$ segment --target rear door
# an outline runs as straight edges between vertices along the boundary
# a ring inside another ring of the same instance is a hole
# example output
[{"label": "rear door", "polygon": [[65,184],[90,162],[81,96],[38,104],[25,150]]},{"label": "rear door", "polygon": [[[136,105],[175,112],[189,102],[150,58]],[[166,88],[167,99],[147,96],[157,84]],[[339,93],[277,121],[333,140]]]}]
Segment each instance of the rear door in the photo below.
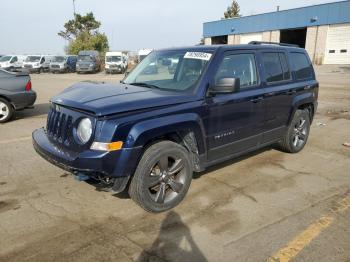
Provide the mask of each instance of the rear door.
[{"label": "rear door", "polygon": [[286,52],[279,50],[273,50],[269,51],[261,51],[259,54],[259,59],[262,66],[264,74],[263,74],[264,98],[263,102],[264,110],[264,120],[259,128],[264,134],[262,139],[262,143],[267,143],[282,137],[286,129],[286,128],[292,108],[293,99],[296,92],[296,87],[293,82],[290,66]]},{"label": "rear door", "polygon": [[260,141],[261,135],[256,128],[263,120],[262,96],[263,92],[259,78],[258,67],[256,61],[256,56],[254,51],[246,51],[236,52],[225,52],[219,64],[218,70],[213,80],[214,84],[219,78],[239,78],[241,85],[240,91],[235,93],[219,94],[207,98],[208,114],[204,119],[207,134],[208,156],[209,162],[230,157],[230,156],[256,147]]}]

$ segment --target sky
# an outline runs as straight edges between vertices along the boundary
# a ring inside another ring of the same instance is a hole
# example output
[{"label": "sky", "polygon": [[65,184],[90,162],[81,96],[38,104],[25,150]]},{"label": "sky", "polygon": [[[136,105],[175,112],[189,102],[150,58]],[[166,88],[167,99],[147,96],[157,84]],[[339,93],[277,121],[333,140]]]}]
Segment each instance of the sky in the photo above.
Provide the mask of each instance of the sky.
[{"label": "sky", "polygon": [[[159,48],[194,45],[198,43],[202,35],[203,23],[220,19],[232,0],[178,0],[174,1],[164,0],[75,0],[76,12],[82,14],[92,11],[96,17],[102,24],[100,31],[105,33],[109,40],[110,50],[138,50],[142,48]],[[68,43],[56,34],[62,29],[65,22],[73,18],[73,0],[13,0],[9,1],[2,1],[0,12],[0,54],[64,54],[64,46]],[[278,5],[282,10],[337,1],[330,0],[305,0],[301,1],[291,0],[268,0],[262,1],[240,0],[241,14],[244,16],[274,11]]]}]

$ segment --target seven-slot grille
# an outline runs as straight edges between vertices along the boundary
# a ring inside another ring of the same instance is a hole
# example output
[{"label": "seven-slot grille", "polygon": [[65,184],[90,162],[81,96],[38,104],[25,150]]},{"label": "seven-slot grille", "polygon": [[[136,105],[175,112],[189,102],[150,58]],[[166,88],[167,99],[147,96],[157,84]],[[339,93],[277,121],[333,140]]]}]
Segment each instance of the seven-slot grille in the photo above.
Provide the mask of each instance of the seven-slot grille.
[{"label": "seven-slot grille", "polygon": [[48,115],[47,122],[47,132],[48,136],[52,138],[56,141],[60,143],[64,143],[65,145],[69,145],[71,141],[71,137],[73,124],[73,117],[58,111],[51,107],[51,109]]}]

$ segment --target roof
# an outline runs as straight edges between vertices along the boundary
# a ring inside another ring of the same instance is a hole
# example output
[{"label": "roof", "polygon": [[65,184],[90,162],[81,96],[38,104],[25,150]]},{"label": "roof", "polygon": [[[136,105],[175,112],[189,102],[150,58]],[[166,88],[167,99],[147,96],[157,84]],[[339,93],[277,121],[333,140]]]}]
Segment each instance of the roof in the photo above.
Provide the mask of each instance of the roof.
[{"label": "roof", "polygon": [[344,1],[310,6],[286,10],[267,13],[243,17],[207,22],[203,24],[203,37],[210,37],[224,35],[250,33],[286,29],[298,28],[323,25],[347,23],[350,23],[350,0]]},{"label": "roof", "polygon": [[277,49],[290,49],[305,50],[303,49],[298,47],[290,46],[283,46],[275,44],[253,44],[255,45],[249,44],[242,44],[238,45],[201,45],[197,46],[181,47],[164,49],[158,50],[161,51],[179,51],[200,52],[212,52],[216,51],[220,49],[224,51],[235,50],[250,50],[252,49],[257,50],[272,49],[270,48]]}]

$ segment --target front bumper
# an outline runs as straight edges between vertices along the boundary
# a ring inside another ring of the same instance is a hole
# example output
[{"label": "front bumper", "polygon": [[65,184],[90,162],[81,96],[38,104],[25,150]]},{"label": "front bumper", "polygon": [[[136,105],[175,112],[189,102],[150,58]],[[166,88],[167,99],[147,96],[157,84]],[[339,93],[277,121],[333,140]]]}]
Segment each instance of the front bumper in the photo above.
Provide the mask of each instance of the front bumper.
[{"label": "front bumper", "polygon": [[108,73],[115,73],[113,72],[117,73],[121,73],[123,70],[123,68],[119,66],[115,67],[111,67],[105,68],[105,71]]},{"label": "front bumper", "polygon": [[76,71],[79,72],[94,72],[97,70],[93,67],[88,67],[90,68],[76,68]]},{"label": "front bumper", "polygon": [[57,72],[62,73],[68,71],[68,69],[66,68],[50,68],[49,71],[52,72]]},{"label": "front bumper", "polygon": [[42,128],[34,131],[32,135],[33,146],[37,153],[49,162],[67,171],[74,173],[83,173],[87,175],[101,175],[115,177],[129,176],[133,174],[136,168],[142,151],[142,147],[134,148],[125,148],[118,151],[107,152],[88,150],[86,150],[80,153],[76,152],[73,152],[58,146],[49,140],[45,130]]}]

